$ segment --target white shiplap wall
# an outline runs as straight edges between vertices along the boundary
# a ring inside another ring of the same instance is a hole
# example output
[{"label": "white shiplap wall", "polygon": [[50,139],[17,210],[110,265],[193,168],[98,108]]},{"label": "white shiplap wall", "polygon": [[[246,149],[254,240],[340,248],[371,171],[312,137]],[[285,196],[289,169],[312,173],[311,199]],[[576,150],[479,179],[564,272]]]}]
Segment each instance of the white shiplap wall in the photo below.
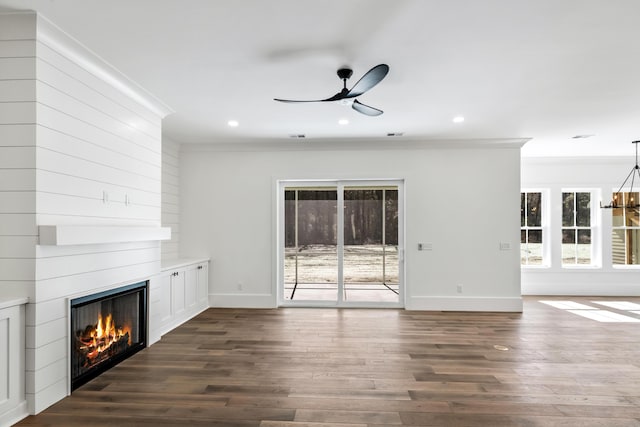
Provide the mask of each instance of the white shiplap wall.
[{"label": "white shiplap wall", "polygon": [[180,208],[179,185],[180,180],[179,171],[179,163],[180,145],[177,143],[166,138],[163,138],[162,147],[162,227],[171,227],[171,240],[162,242],[161,247],[162,259],[167,260],[178,259],[179,255],[180,227],[179,229]]},{"label": "white shiplap wall", "polygon": [[35,245],[37,238],[35,192],[36,188],[35,168],[36,158],[36,125],[35,58],[36,44],[33,32],[35,25],[35,15],[0,15],[0,296],[33,297],[35,276]]},{"label": "white shiplap wall", "polygon": [[0,15],[1,44],[5,57],[0,65],[0,80],[10,78],[16,83],[6,95],[20,101],[0,104],[0,115],[4,130],[1,140],[4,145],[0,172],[14,181],[0,196],[0,211],[4,217],[1,227],[0,268],[5,289],[30,297],[26,322],[26,390],[30,413],[37,413],[65,396],[68,391],[68,299],[149,278],[160,270],[160,243],[156,241],[129,243],[68,246],[36,246],[37,226],[71,224],[161,226],[161,119],[167,111],[141,103],[140,89],[45,19],[34,14]]}]

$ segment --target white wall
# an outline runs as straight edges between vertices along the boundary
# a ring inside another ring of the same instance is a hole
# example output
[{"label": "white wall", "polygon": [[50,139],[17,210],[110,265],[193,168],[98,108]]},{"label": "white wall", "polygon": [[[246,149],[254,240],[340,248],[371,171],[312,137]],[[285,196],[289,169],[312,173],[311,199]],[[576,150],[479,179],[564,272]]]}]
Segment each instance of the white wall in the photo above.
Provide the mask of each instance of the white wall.
[{"label": "white wall", "polygon": [[[406,202],[406,307],[410,309],[465,310],[520,310],[519,221],[520,162],[519,146],[473,143],[450,149],[440,146],[421,148],[371,149],[363,142],[361,148],[305,149],[270,148],[239,151],[210,151],[205,147],[184,145],[181,157],[181,251],[183,256],[209,256],[213,259],[210,275],[211,304],[217,306],[273,307],[276,303],[275,185],[278,179],[336,179],[396,178],[405,180]],[[417,251],[417,242],[433,242],[433,251]],[[499,251],[500,242],[510,242],[512,251]],[[464,294],[456,294],[456,284],[464,284]],[[237,282],[243,282],[242,292],[237,290]],[[308,146],[313,147],[314,141],[307,141]]]},{"label": "white wall", "polygon": [[170,139],[162,138],[162,227],[171,227],[171,240],[162,242],[161,246],[162,260],[178,259],[180,256],[179,252],[180,230],[180,214],[179,210],[180,204],[179,186],[180,178],[179,167],[180,145]]},{"label": "white wall", "polygon": [[34,292],[35,256],[35,246],[37,239],[35,191],[36,183],[35,165],[36,161],[36,107],[35,53],[36,49],[35,34],[35,15],[0,15],[0,296],[32,297]]},{"label": "white wall", "polygon": [[159,108],[152,107],[154,100],[144,104],[139,88],[41,16],[26,13],[0,15],[1,59],[0,78],[10,79],[9,90],[1,92],[11,102],[2,104],[0,146],[0,216],[0,295],[29,296],[26,319],[26,392],[30,413],[36,413],[66,396],[68,389],[68,298],[92,293],[148,278],[160,271],[160,243],[152,241],[131,243],[66,246],[38,246],[37,225],[130,225],[160,227],[161,217],[161,120],[165,113]]},{"label": "white wall", "polygon": [[[611,261],[611,210],[599,209],[600,200],[605,205],[611,201],[612,193],[619,188],[634,164],[633,155],[626,158],[523,158],[521,172],[522,188],[538,189],[546,191],[548,195],[550,221],[549,236],[550,262],[548,267],[540,268],[522,267],[522,294],[533,295],[609,295],[613,296],[640,295],[640,268],[621,266],[613,268]],[[561,192],[568,190],[594,190],[599,196],[592,200],[592,207],[595,211],[596,221],[592,235],[595,247],[602,250],[596,252],[595,267],[561,268]],[[633,148],[630,143],[630,154]]]}]

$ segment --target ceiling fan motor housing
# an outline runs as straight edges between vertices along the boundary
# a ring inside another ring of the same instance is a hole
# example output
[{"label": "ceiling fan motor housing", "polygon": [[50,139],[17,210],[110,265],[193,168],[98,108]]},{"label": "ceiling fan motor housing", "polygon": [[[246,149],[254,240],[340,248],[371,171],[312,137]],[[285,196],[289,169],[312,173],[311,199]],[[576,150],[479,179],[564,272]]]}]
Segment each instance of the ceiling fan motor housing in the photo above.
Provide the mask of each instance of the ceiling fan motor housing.
[{"label": "ceiling fan motor housing", "polygon": [[352,76],[353,72],[353,70],[348,68],[342,68],[337,71],[337,73],[338,77],[343,80],[348,79]]}]

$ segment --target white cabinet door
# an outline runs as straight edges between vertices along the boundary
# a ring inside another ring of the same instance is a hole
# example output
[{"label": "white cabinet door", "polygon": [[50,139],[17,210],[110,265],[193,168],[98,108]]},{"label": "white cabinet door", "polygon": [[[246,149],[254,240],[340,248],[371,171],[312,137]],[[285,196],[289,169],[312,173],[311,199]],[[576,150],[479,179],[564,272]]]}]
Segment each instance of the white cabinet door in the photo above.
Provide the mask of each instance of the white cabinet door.
[{"label": "white cabinet door", "polygon": [[194,307],[197,303],[197,295],[198,279],[196,266],[189,266],[185,272],[185,304],[188,309]]},{"label": "white cabinet door", "polygon": [[174,315],[182,313],[186,309],[185,300],[185,270],[177,270],[171,274],[171,282],[172,304],[172,314]]},{"label": "white cabinet door", "polygon": [[0,309],[0,425],[9,425],[13,423],[5,423],[4,416],[13,417],[19,414],[18,410],[25,398],[24,362],[25,354],[25,305],[18,305]]},{"label": "white cabinet door", "polygon": [[156,302],[158,311],[156,314],[161,325],[171,320],[172,313],[171,306],[172,301],[171,292],[171,274],[161,274],[157,279],[159,282],[158,286],[151,291],[159,294],[153,298]]},{"label": "white cabinet door", "polygon": [[197,295],[198,301],[207,305],[208,296],[209,292],[208,285],[208,263],[204,263],[197,266],[197,285],[198,283]]}]

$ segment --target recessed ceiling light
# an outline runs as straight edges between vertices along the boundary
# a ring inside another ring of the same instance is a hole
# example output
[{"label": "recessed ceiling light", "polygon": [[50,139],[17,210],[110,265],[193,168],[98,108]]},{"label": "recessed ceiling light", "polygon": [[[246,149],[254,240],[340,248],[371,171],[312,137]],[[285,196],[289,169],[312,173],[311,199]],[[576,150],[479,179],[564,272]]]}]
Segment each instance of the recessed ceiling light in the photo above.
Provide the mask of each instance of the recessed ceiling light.
[{"label": "recessed ceiling light", "polygon": [[462,116],[457,116],[452,119],[453,124],[454,123],[460,123],[464,122],[465,118]]},{"label": "recessed ceiling light", "polygon": [[345,125],[349,124],[349,120],[345,119],[340,119],[339,121],[338,119],[338,124],[341,125]]},{"label": "recessed ceiling light", "polygon": [[236,120],[230,120],[227,122],[228,126],[233,127],[237,127],[239,126],[239,122]]}]

